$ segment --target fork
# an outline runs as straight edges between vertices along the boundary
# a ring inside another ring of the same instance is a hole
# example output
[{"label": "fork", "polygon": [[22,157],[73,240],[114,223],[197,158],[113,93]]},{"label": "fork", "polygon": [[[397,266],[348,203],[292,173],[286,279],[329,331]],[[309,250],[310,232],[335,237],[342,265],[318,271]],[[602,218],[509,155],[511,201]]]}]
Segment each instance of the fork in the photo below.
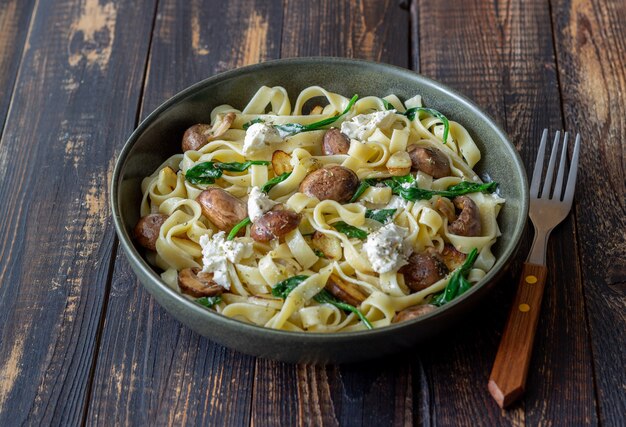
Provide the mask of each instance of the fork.
[{"label": "fork", "polygon": [[551,193],[561,132],[557,131],[552,148],[547,170],[541,193],[539,191],[543,169],[548,130],[544,129],[535,164],[530,190],[530,204],[529,215],[536,230],[530,253],[523,267],[515,299],[511,308],[490,376],[488,387],[491,394],[501,408],[505,408],[524,393],[534,337],[536,331],[547,272],[546,262],[546,249],[550,232],[567,217],[571,209],[574,194],[580,146],[580,135],[576,136],[574,148],[564,193],[563,188],[569,134],[565,131],[556,180]]}]

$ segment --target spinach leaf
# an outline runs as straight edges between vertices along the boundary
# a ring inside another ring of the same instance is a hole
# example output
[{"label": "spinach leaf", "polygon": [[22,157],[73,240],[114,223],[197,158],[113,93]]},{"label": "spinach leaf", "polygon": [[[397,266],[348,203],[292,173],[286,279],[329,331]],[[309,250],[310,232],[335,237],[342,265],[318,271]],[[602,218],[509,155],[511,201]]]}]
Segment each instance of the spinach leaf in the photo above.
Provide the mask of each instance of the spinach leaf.
[{"label": "spinach leaf", "polygon": [[401,185],[406,182],[410,183],[415,180],[409,175],[402,177],[394,177],[383,182],[391,188],[393,193],[398,195],[409,201],[424,200],[428,200],[437,195],[448,198],[453,198],[462,195],[478,192],[492,193],[497,189],[498,183],[494,182],[486,183],[475,183],[467,181],[451,186],[446,190],[429,190],[421,189],[415,186]]},{"label": "spinach leaf", "polygon": [[384,224],[394,215],[397,209],[381,209],[375,210],[367,209],[364,217],[375,220]]},{"label": "spinach leaf", "polygon": [[218,304],[222,302],[222,297],[218,295],[219,296],[206,297],[196,298],[195,302],[207,308],[212,308],[213,306]]},{"label": "spinach leaf", "polygon": [[[318,294],[313,297],[315,301],[321,304],[325,303],[333,305],[342,310],[355,313],[368,329],[373,329],[372,325],[366,317],[355,307],[349,304],[345,303],[331,295],[327,290],[323,289]],[[277,283],[272,288],[272,295],[284,299],[300,284],[310,276],[303,275],[297,275]]]},{"label": "spinach leaf", "polygon": [[229,233],[227,237],[227,240],[233,240],[237,235],[241,229],[245,227],[249,224],[251,223],[251,219],[247,216],[246,218],[234,226]]},{"label": "spinach leaf", "polygon": [[287,135],[287,136],[296,134],[302,132],[317,130],[325,127],[331,125],[343,116],[347,114],[358,99],[358,95],[355,94],[350,100],[348,104],[342,113],[322,120],[305,125],[295,123],[291,123],[279,125],[274,125],[274,127],[282,133]]},{"label": "spinach leaf", "polygon": [[447,118],[443,114],[436,110],[431,108],[419,107],[414,107],[408,109],[404,114],[409,120],[413,121],[419,112],[425,112],[430,114],[438,118],[442,122],[444,127],[443,138],[442,137],[444,145],[447,141],[449,130],[449,122]]},{"label": "spinach leaf", "polygon": [[369,321],[363,314],[362,312],[355,307],[340,300],[336,298],[323,288],[313,299],[319,303],[327,303],[332,305],[342,310],[347,311],[354,313],[363,322],[367,329],[373,329],[373,325]]},{"label": "spinach leaf", "polygon": [[270,161],[251,160],[253,161],[239,162],[212,162],[212,161],[200,163],[189,169],[187,171],[185,175],[186,180],[193,184],[213,184],[215,180],[221,177],[224,171],[241,172],[245,171],[252,165],[269,165]]},{"label": "spinach leaf", "polygon": [[291,172],[286,172],[273,178],[269,180],[261,187],[261,191],[267,194],[274,186],[287,179],[291,174]]},{"label": "spinach leaf", "polygon": [[366,239],[368,235],[366,231],[348,224],[343,221],[339,221],[331,225],[337,230],[342,233],[351,238]]},{"label": "spinach leaf", "polygon": [[242,126],[244,130],[246,130],[252,125],[258,123],[264,123],[265,121],[265,120],[261,118],[257,118],[247,122]]},{"label": "spinach leaf", "polygon": [[317,256],[321,258],[326,258],[326,255],[321,250],[317,249],[313,249],[313,251],[315,254]]},{"label": "spinach leaf", "polygon": [[294,289],[300,284],[304,281],[310,277],[306,275],[296,275],[275,284],[272,288],[272,295],[280,298],[285,299],[289,294]]},{"label": "spinach leaf", "polygon": [[356,191],[350,201],[350,203],[357,201],[360,196],[371,186],[375,186],[379,181],[378,179],[374,178],[369,178],[362,181],[361,181]]},{"label": "spinach leaf", "polygon": [[383,104],[386,110],[394,110],[395,108],[391,103],[386,100],[381,98]]},{"label": "spinach leaf", "polygon": [[438,306],[446,304],[462,294],[472,287],[471,283],[467,280],[467,276],[473,265],[477,257],[477,250],[475,247],[468,255],[462,266],[453,273],[444,291],[434,296],[431,302],[431,304]]}]

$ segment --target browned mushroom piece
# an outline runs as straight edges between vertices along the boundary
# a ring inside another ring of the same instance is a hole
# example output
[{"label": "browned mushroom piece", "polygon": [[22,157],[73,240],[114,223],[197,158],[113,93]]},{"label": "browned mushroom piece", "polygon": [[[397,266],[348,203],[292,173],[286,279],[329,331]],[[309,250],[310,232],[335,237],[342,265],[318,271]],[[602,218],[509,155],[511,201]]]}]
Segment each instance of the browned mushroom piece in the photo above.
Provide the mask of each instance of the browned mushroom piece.
[{"label": "browned mushroom piece", "polygon": [[435,210],[445,216],[448,220],[449,224],[453,222],[456,218],[455,208],[452,202],[447,198],[440,197],[435,201],[434,206]]},{"label": "browned mushroom piece", "polygon": [[198,150],[209,142],[224,134],[231,126],[236,117],[235,112],[228,112],[221,120],[217,120],[215,124],[212,126],[208,124],[196,124],[187,129],[182,140],[182,148],[183,152],[190,150]]},{"label": "browned mushroom piece", "polygon": [[301,183],[299,188],[301,192],[311,197],[315,197],[321,200],[333,200],[342,203],[346,203],[350,201],[356,190],[359,184],[358,176],[350,169],[340,166],[331,166],[316,170],[308,174]]},{"label": "browned mushroom piece", "polygon": [[220,230],[229,231],[248,216],[246,203],[240,200],[221,188],[216,187],[212,187],[203,191],[196,197],[196,201],[200,204],[203,215],[208,219]]},{"label": "browned mushroom piece", "polygon": [[408,264],[404,266],[398,271],[404,275],[405,284],[412,290],[416,292],[425,289],[443,278],[449,271],[439,254],[433,250],[421,253],[413,253],[408,260]]},{"label": "browned mushroom piece", "polygon": [[284,209],[278,207],[265,213],[253,223],[250,232],[250,236],[255,240],[261,242],[267,242],[276,239],[281,239],[289,232],[297,228],[300,222],[300,215],[293,211]]},{"label": "browned mushroom piece", "polygon": [[416,145],[412,145],[407,148],[412,164],[412,169],[415,170],[421,171],[435,178],[442,178],[451,174],[450,164],[448,159],[443,152],[437,149],[428,147],[421,147]]},{"label": "browned mushroom piece", "polygon": [[349,150],[350,146],[350,139],[345,135],[337,128],[332,128],[327,131],[326,132],[323,139],[322,153],[326,155],[347,154]]},{"label": "browned mushroom piece", "polygon": [[414,319],[425,315],[434,311],[437,307],[433,305],[420,305],[409,307],[397,313],[392,320],[392,323],[397,323]]},{"label": "browned mushroom piece", "polygon": [[467,256],[467,255],[457,250],[452,244],[446,243],[442,252],[441,257],[446,265],[450,271],[452,271],[460,267],[464,262]]},{"label": "browned mushroom piece", "polygon": [[325,286],[325,289],[334,296],[339,299],[353,306],[357,307],[368,297],[355,285],[345,281],[333,274],[328,280]]},{"label": "browned mushroom piece", "polygon": [[156,242],[159,236],[160,230],[161,227],[168,217],[168,216],[160,214],[150,214],[139,219],[134,229],[134,236],[138,243],[145,248],[154,251],[156,250]]},{"label": "browned mushroom piece", "polygon": [[467,196],[458,196],[453,199],[454,206],[461,211],[456,220],[448,225],[448,231],[453,234],[470,237],[473,236],[480,236],[482,232],[480,213],[479,208],[472,199]]},{"label": "browned mushroom piece", "polygon": [[221,295],[225,291],[223,287],[213,281],[213,274],[211,273],[202,272],[201,269],[196,267],[197,268],[183,268],[178,274],[178,284],[182,293],[189,295],[196,298]]}]

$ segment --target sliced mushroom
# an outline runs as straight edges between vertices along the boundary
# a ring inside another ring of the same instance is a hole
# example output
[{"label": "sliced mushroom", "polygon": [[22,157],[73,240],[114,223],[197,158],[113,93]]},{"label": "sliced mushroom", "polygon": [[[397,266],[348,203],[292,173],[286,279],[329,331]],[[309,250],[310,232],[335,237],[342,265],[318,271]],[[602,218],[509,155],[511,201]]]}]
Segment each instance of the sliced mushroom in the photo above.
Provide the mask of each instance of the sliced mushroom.
[{"label": "sliced mushroom", "polygon": [[291,164],[291,155],[281,150],[277,150],[273,152],[271,163],[272,161],[272,167],[276,175],[280,175],[284,173],[293,171],[293,167]]},{"label": "sliced mushroom", "polygon": [[335,128],[331,128],[324,134],[322,150],[324,155],[347,154],[349,150],[350,146],[350,141],[348,137],[342,133],[339,129]]},{"label": "sliced mushroom", "polygon": [[467,256],[467,255],[457,250],[452,244],[446,243],[442,252],[441,257],[448,268],[451,271],[455,270],[463,264]]},{"label": "sliced mushroom", "polygon": [[448,231],[453,234],[470,237],[473,236],[480,236],[482,232],[480,212],[478,207],[470,197],[466,196],[458,196],[453,199],[454,206],[461,211],[456,220],[448,225]]},{"label": "sliced mushroom", "polygon": [[420,305],[409,307],[397,313],[392,320],[392,323],[397,323],[414,319],[425,315],[434,311],[438,307],[431,305]]},{"label": "sliced mushroom", "polygon": [[345,281],[333,274],[328,280],[325,286],[325,289],[334,296],[339,299],[353,306],[357,307],[368,297],[355,285]]},{"label": "sliced mushroom", "polygon": [[312,247],[322,252],[327,259],[339,261],[343,255],[343,251],[341,241],[337,238],[333,236],[322,233],[316,230],[312,237],[311,242]]},{"label": "sliced mushroom", "polygon": [[251,228],[251,232],[250,236],[255,240],[261,242],[267,242],[276,239],[280,239],[293,230],[297,228],[300,222],[300,215],[290,210],[286,210],[274,209],[266,213],[254,222]]},{"label": "sliced mushroom", "polygon": [[450,164],[448,158],[438,149],[427,147],[421,147],[416,145],[412,145],[407,148],[407,150],[411,159],[413,169],[421,171],[435,178],[442,178],[451,174]]},{"label": "sliced mushroom", "polygon": [[435,210],[436,210],[447,218],[449,224],[455,221],[456,217],[454,205],[448,198],[439,197],[436,201],[434,205]]},{"label": "sliced mushroom", "polygon": [[149,215],[142,217],[137,223],[134,229],[134,236],[138,243],[145,248],[154,251],[156,250],[156,242],[159,236],[160,228],[168,217],[168,216],[160,214],[149,214]]},{"label": "sliced mushroom", "polygon": [[405,284],[411,289],[416,292],[427,288],[444,277],[449,272],[447,267],[437,252],[433,251],[435,250],[421,253],[413,253],[408,260],[408,264],[404,266],[398,271],[404,275]]},{"label": "sliced mushroom", "polygon": [[317,198],[320,200],[333,200],[342,203],[349,202],[356,190],[359,184],[358,176],[350,169],[340,166],[331,166],[325,168],[319,169],[312,172],[306,176],[300,185],[300,191],[308,196]]},{"label": "sliced mushroom", "polygon": [[216,187],[212,187],[203,191],[197,196],[196,201],[200,204],[203,215],[207,218],[220,230],[229,231],[237,224],[243,220],[248,216],[246,203],[240,200],[221,188]]},{"label": "sliced mushroom", "polygon": [[209,142],[224,134],[231,126],[236,117],[235,112],[229,112],[220,120],[216,120],[216,123],[212,126],[208,124],[196,124],[187,129],[183,137],[182,144],[182,148],[183,152],[190,150],[198,150]]},{"label": "sliced mushroom", "polygon": [[213,281],[213,274],[211,273],[202,272],[201,269],[196,267],[197,268],[185,268],[180,271],[178,275],[178,285],[183,293],[196,298],[221,295],[225,289]]}]

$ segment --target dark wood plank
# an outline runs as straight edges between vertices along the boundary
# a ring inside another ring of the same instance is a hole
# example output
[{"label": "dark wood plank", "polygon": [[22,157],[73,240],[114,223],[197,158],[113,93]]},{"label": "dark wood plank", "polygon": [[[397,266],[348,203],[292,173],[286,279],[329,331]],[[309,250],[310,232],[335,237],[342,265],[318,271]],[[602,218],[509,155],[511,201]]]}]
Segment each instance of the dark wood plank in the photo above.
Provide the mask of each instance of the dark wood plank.
[{"label": "dark wood plank", "polygon": [[[350,366],[287,365],[273,361],[257,360],[256,375],[252,412],[252,422],[256,425],[395,425],[412,424],[412,376],[407,362],[400,364],[361,364]],[[337,2],[329,0],[317,2],[289,1],[285,3],[281,56],[345,56],[386,62],[405,67],[409,64],[408,48],[409,12],[401,9],[396,1],[355,1]],[[280,390],[280,401],[276,401],[276,394],[266,392],[276,388]]]},{"label": "dark wood plank", "polygon": [[20,0],[6,1],[0,5],[0,136],[4,126],[6,115],[13,92],[14,84],[24,48],[35,1],[31,0],[24,1]]},{"label": "dark wood plank", "polygon": [[558,67],[561,85],[566,128],[571,131],[580,132],[583,141],[579,168],[576,210],[577,236],[581,249],[579,260],[581,266],[594,361],[600,420],[607,425],[623,425],[626,411],[626,286],[626,221],[624,168],[626,131],[624,94],[626,90],[626,3],[618,1],[598,1],[580,2],[559,0],[552,2],[552,16],[554,24]]},{"label": "dark wood plank", "polygon": [[[499,287],[470,322],[452,333],[448,343],[441,338],[434,349],[424,354],[430,392],[433,397],[431,409],[434,422],[438,424],[493,425],[527,423],[531,425],[542,423],[597,424],[590,353],[587,345],[588,335],[585,319],[582,283],[577,271],[575,229],[570,218],[556,230],[549,245],[547,285],[525,397],[512,411],[501,412],[489,395],[486,385],[517,278],[512,276],[500,283]],[[461,9],[450,2],[429,2],[421,0],[417,12],[419,22],[421,71],[458,89],[472,98],[503,124],[521,152],[530,171],[541,131],[544,127],[559,129],[562,125],[548,4],[545,0],[523,1],[467,2]],[[527,241],[520,253],[518,262],[525,257],[528,246]]]},{"label": "dark wood plank", "polygon": [[[88,423],[143,425],[173,424],[178,425],[245,425],[249,424],[254,372],[254,358],[225,349],[194,333],[169,316],[143,289],[134,276],[124,256],[120,255],[116,261],[97,367],[95,372],[90,406],[87,418]],[[216,0],[185,2],[162,0],[159,6],[150,54],[141,115],[145,116],[165,99],[187,86],[220,71],[277,57],[282,22],[281,1],[270,2],[242,0],[226,2]]]},{"label": "dark wood plank", "polygon": [[88,0],[83,2],[60,0],[53,2],[38,2],[33,18],[0,146],[0,162],[3,178],[0,182],[0,293],[0,425],[40,424],[75,425],[81,423],[86,406],[90,375],[94,360],[114,242],[107,195],[116,150],[134,125],[155,3],[147,0],[132,6],[129,2]]}]

